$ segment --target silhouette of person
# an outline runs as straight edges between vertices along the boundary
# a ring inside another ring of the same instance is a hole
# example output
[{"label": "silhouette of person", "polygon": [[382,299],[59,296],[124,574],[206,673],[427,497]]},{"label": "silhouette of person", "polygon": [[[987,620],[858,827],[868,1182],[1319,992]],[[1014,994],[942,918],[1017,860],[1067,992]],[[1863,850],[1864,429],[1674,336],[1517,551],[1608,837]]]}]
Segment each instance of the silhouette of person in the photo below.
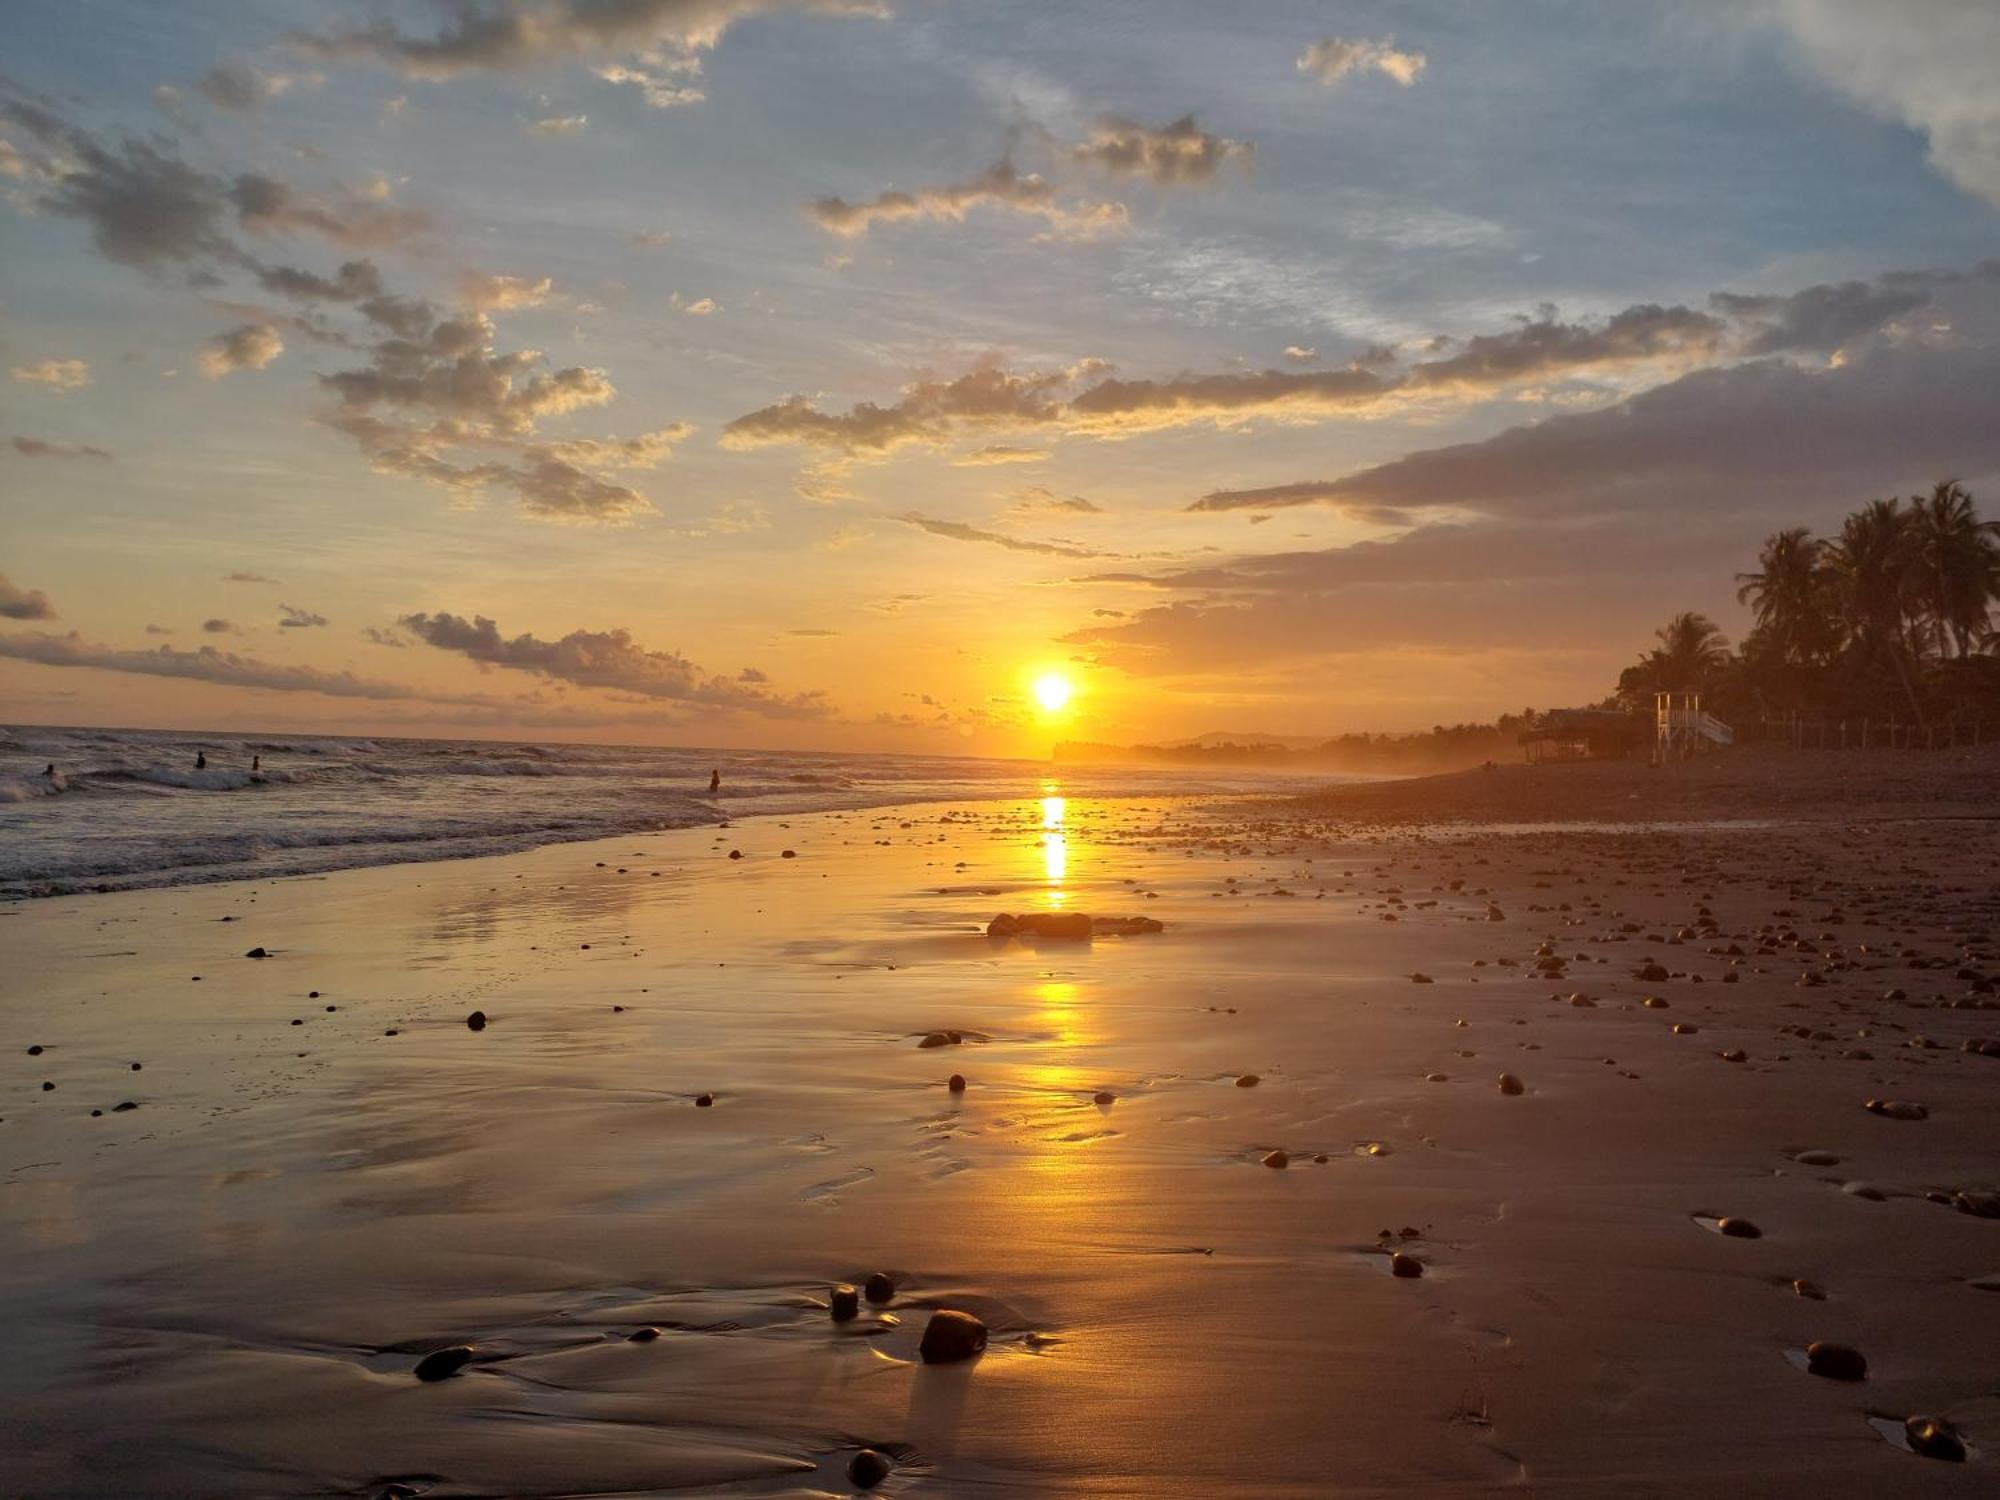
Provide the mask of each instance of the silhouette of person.
[{"label": "silhouette of person", "polygon": [[57,769],[55,763],[49,763],[43,774],[46,778],[54,778],[57,774]]},{"label": "silhouette of person", "polygon": [[719,769],[713,769],[711,775],[711,779],[708,790],[712,793],[718,792],[720,788],[720,776]]},{"label": "silhouette of person", "polygon": [[205,752],[198,752],[195,768],[198,771],[207,769],[207,764]]},{"label": "silhouette of person", "polygon": [[261,769],[261,755],[253,755],[252,771],[255,772]]}]

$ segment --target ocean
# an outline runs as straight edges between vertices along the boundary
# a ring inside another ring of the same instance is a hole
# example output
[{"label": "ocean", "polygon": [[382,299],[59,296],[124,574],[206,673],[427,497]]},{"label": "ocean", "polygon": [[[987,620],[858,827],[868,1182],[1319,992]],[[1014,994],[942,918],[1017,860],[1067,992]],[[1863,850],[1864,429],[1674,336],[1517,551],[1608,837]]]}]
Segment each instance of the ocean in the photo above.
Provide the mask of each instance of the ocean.
[{"label": "ocean", "polygon": [[[0,900],[305,873],[352,867],[495,854],[551,843],[716,823],[746,815],[1044,795],[1115,796],[1273,791],[1299,783],[1283,775],[1113,766],[1081,767],[964,757],[765,752],[478,741],[23,727],[0,731]],[[721,773],[720,792],[708,792],[711,770]]]}]

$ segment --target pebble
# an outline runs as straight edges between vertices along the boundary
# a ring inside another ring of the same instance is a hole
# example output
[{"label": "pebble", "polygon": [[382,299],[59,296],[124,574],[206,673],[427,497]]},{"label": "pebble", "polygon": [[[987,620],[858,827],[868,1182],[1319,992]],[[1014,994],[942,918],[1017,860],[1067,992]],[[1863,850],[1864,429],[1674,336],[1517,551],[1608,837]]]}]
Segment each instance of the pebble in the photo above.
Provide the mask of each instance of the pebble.
[{"label": "pebble", "polygon": [[1834,1153],[1822,1150],[1809,1150],[1795,1154],[1792,1159],[1799,1164],[1830,1167],[1840,1163],[1841,1158]]},{"label": "pebble", "polygon": [[465,1023],[468,1029],[475,1032],[482,1031],[487,1026],[487,1017],[483,1010],[476,1010],[467,1015]]},{"label": "pebble", "polygon": [[1791,1281],[1792,1289],[1797,1296],[1807,1300],[1824,1301],[1828,1295],[1825,1289],[1816,1282],[1801,1278]]},{"label": "pebble", "polygon": [[1668,1003],[1665,999],[1655,996],[1648,996],[1643,999],[1642,1003],[1645,1008],[1663,1009],[1670,1008]]},{"label": "pebble", "polygon": [[863,1293],[869,1302],[876,1305],[886,1304],[893,1299],[896,1293],[896,1284],[887,1273],[876,1272],[867,1277],[863,1285]]},{"label": "pebble", "polygon": [[1725,1236],[1749,1239],[1761,1238],[1762,1231],[1753,1222],[1743,1218],[1726,1216],[1719,1219],[1716,1226],[1717,1232]]},{"label": "pebble", "polygon": [[949,1079],[947,1085],[949,1091],[955,1094],[964,1092],[968,1083],[962,1074],[952,1074]]},{"label": "pebble", "polygon": [[1113,1104],[1118,1096],[1109,1091],[1099,1091],[1093,1097],[1094,1104],[1103,1107]]},{"label": "pebble", "polygon": [[1865,1379],[1867,1371],[1867,1361],[1860,1351],[1850,1346],[1822,1341],[1817,1341],[1807,1346],[1806,1352],[1808,1372],[1828,1379],[1846,1381],[1859,1381]]},{"label": "pebble", "polygon": [[1677,1022],[1671,1027],[1673,1035],[1690,1035],[1699,1033],[1699,1027],[1691,1023]]},{"label": "pebble", "polygon": [[976,1356],[987,1347],[988,1331],[983,1322],[972,1314],[952,1309],[939,1309],[933,1312],[920,1342],[919,1353],[925,1363],[936,1364],[959,1362]]},{"label": "pebble", "polygon": [[711,1108],[715,1102],[713,1094],[703,1093],[695,1098],[694,1103],[697,1108]]},{"label": "pebble", "polygon": [[925,1035],[918,1043],[919,1049],[932,1049],[951,1045],[951,1039],[947,1034],[940,1032],[934,1032]]},{"label": "pebble", "polygon": [[1844,1194],[1869,1201],[1879,1202],[1886,1201],[1887,1193],[1879,1187],[1871,1183],[1857,1180],[1844,1183],[1842,1189]]},{"label": "pebble", "polygon": [[253,959],[263,959],[271,956],[265,947],[257,946],[246,952],[245,957]]},{"label": "pebble", "polygon": [[1234,1081],[1237,1088],[1249,1088],[1256,1087],[1260,1082],[1260,1076],[1255,1074],[1244,1074],[1236,1077]]},{"label": "pebble", "polygon": [[1905,1436],[1913,1451],[1922,1456],[1952,1462],[1964,1462],[1966,1457],[1965,1445],[1953,1425],[1944,1419],[1930,1416],[1914,1415],[1906,1419],[1904,1426]]},{"label": "pebble", "polygon": [[1390,1266],[1393,1277],[1416,1280],[1424,1275],[1424,1268],[1421,1262],[1413,1256],[1399,1251],[1391,1254]]},{"label": "pebble", "polygon": [[1927,1119],[1928,1111],[1924,1105],[1910,1101],[1870,1099],[1865,1106],[1868,1111],[1884,1117],[1907,1121],[1919,1121]]},{"label": "pebble", "polygon": [[455,1375],[474,1357],[474,1349],[470,1346],[461,1345],[442,1348],[425,1355],[416,1365],[413,1372],[419,1381],[432,1382],[440,1381]]},{"label": "pebble", "polygon": [[660,1338],[662,1330],[653,1326],[647,1326],[639,1329],[628,1335],[628,1342],[641,1343],[647,1343],[655,1341]]},{"label": "pebble", "polygon": [[871,1489],[877,1486],[892,1472],[893,1464],[889,1458],[876,1450],[863,1448],[854,1455],[848,1467],[848,1478],[852,1484],[861,1489]]},{"label": "pebble", "polygon": [[1510,1073],[1504,1073],[1499,1077],[1498,1084],[1499,1091],[1504,1095],[1517,1096],[1525,1093],[1525,1085],[1518,1077]]},{"label": "pebble", "polygon": [[1290,1158],[1287,1152],[1281,1149],[1274,1149],[1261,1158],[1261,1163],[1269,1168],[1278,1169],[1288,1168]]},{"label": "pebble", "polygon": [[833,1321],[848,1321],[857,1316],[859,1311],[859,1294],[854,1286],[847,1284],[838,1284],[831,1288],[829,1294],[829,1312]]}]

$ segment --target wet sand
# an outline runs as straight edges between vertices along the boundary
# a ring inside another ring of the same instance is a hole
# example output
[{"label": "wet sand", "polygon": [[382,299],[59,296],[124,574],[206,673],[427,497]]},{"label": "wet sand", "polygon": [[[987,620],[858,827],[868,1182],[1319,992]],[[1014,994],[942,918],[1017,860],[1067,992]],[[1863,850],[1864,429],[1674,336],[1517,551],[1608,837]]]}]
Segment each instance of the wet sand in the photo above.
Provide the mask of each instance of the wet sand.
[{"label": "wet sand", "polygon": [[[847,1495],[847,1464],[866,1445],[895,1460],[881,1493],[938,1495],[1975,1495],[2000,1483],[2000,1219],[1969,1212],[2000,1186],[2000,1059],[1965,1047],[2000,1034],[2000,834],[1991,793],[1791,801],[1757,824],[1508,831],[1544,807],[1595,820],[1630,787],[1569,799],[1513,771],[1474,774],[1472,797],[1406,783],[1283,808],[1138,802],[991,804],[757,821],[479,860],[22,904],[0,911],[0,1438],[6,1495]],[[1072,943],[984,936],[994,914],[1055,908],[1161,920],[1164,932]],[[923,1365],[916,1346],[934,1307],[981,1316],[991,1344],[965,1364]],[[1884,1435],[1914,1413],[1948,1418],[1972,1450],[1963,1464],[1916,1456]],[[883,1271],[896,1298],[836,1323],[827,1291]],[[1822,1340],[1863,1352],[1864,1382],[1808,1374],[1803,1349]],[[477,1352],[451,1379],[417,1381],[420,1356],[459,1343]],[[1922,1103],[1921,1121],[1869,1113],[1869,1099]]]}]

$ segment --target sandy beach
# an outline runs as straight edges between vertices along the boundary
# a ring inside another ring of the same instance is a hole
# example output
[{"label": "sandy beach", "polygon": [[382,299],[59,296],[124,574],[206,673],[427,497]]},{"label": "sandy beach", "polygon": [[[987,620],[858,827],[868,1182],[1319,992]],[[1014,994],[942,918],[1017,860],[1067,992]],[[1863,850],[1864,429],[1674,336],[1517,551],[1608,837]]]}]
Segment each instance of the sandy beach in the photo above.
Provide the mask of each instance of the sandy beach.
[{"label": "sandy beach", "polygon": [[[1340,790],[1297,804],[1059,799],[758,819],[481,859],[13,904],[2,912],[0,1115],[0,1491],[19,1496],[843,1496],[859,1448],[893,1461],[881,1493],[920,1495],[1969,1495],[1992,1492],[2000,1447],[2000,1075],[2000,911],[1992,755],[1723,757],[1692,767],[1519,768]],[[986,936],[995,914],[1055,910],[1158,919],[1165,930],[1077,943]],[[929,1366],[916,1347],[935,1308],[973,1312],[991,1333],[978,1359]],[[1966,1461],[1918,1456],[1902,1438],[1912,1414],[1953,1423]],[[895,1296],[836,1322],[828,1291],[881,1271]],[[1861,1351],[1864,1381],[1808,1373],[1815,1341]],[[420,1357],[459,1344],[475,1353],[451,1379],[418,1381]]]}]

